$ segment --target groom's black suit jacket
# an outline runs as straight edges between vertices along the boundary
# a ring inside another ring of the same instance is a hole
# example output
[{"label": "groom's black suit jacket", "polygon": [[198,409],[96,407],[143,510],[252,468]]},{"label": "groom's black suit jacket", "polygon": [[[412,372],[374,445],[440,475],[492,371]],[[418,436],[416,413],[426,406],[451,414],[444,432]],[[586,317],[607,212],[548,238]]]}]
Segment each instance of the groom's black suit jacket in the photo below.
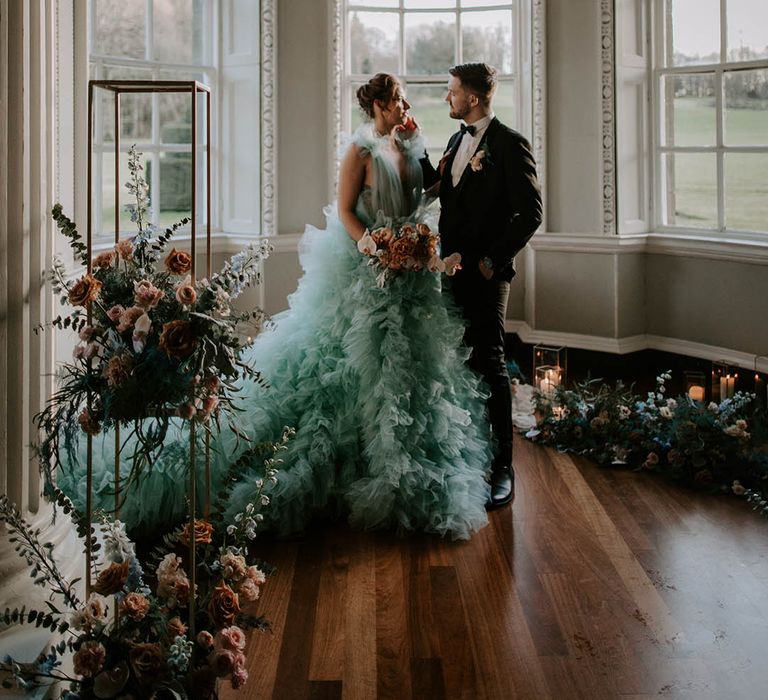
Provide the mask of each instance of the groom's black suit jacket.
[{"label": "groom's black suit jacket", "polygon": [[464,271],[459,274],[479,275],[478,262],[488,256],[493,263],[494,279],[508,282],[514,275],[514,257],[526,244],[542,221],[541,191],[537,179],[536,168],[530,145],[524,137],[494,118],[488,126],[475,153],[483,150],[487,156],[481,160],[482,169],[475,171],[468,164],[455,188],[452,182],[451,169],[462,134],[457,131],[451,138],[446,149],[447,157],[442,175],[434,171],[425,171],[425,187],[441,178],[440,189],[441,214],[439,224],[443,257],[457,251],[461,254]]}]

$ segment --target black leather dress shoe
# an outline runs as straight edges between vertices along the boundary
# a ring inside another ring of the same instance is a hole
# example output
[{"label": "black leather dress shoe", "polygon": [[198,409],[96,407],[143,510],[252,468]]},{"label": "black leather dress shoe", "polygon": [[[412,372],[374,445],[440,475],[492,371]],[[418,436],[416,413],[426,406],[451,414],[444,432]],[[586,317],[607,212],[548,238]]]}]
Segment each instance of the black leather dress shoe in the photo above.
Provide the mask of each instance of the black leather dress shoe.
[{"label": "black leather dress shoe", "polygon": [[505,467],[501,468],[496,468],[492,470],[490,482],[491,488],[491,494],[486,506],[486,510],[493,510],[504,506],[510,503],[514,497],[514,470],[510,467]]}]

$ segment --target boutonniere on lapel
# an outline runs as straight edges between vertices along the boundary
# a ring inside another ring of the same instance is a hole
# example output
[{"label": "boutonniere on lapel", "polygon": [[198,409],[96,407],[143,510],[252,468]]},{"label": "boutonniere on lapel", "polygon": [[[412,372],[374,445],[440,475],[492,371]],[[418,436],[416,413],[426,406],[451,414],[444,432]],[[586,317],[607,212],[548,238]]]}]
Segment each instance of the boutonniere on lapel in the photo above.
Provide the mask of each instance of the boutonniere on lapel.
[{"label": "boutonniere on lapel", "polygon": [[483,142],[470,160],[470,167],[473,172],[479,172],[483,170],[486,165],[492,165],[493,163],[487,142]]}]

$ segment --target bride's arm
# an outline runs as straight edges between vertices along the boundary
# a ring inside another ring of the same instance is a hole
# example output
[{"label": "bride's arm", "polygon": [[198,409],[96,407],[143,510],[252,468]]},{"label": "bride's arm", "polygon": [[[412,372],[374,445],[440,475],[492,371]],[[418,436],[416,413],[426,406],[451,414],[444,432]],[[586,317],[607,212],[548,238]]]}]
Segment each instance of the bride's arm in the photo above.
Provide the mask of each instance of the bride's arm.
[{"label": "bride's arm", "polygon": [[340,166],[338,190],[338,207],[339,217],[345,228],[353,240],[358,241],[362,238],[366,228],[355,213],[356,203],[364,184],[366,171],[366,159],[361,154],[360,148],[353,144],[348,150]]}]

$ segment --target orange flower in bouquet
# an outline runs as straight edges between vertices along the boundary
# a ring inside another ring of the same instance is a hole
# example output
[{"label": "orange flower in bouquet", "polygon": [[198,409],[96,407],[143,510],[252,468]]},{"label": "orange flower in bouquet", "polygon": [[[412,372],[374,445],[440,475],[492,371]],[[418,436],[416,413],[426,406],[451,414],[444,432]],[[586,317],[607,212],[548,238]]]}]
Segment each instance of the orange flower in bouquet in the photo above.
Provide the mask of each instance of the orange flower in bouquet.
[{"label": "orange flower in bouquet", "polygon": [[392,226],[381,226],[365,233],[358,243],[358,249],[363,255],[370,256],[369,264],[381,268],[377,280],[378,286],[383,287],[387,280],[402,270],[416,272],[425,269],[431,273],[445,273],[450,276],[461,269],[461,257],[457,252],[443,259],[439,256],[439,234],[431,229],[427,224],[405,222],[397,228]]}]

